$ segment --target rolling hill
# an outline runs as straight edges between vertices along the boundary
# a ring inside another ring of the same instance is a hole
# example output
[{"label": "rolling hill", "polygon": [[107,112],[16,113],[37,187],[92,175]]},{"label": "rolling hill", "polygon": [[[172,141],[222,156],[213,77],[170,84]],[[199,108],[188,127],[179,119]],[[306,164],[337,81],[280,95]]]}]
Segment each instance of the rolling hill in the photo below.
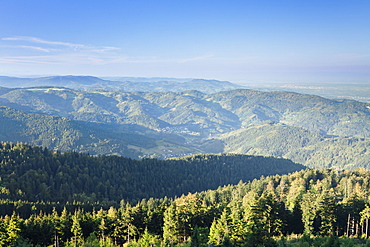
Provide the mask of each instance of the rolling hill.
[{"label": "rolling hill", "polygon": [[[32,88],[0,88],[0,104],[23,112],[18,114],[37,114],[45,116],[55,116],[84,126],[78,131],[99,131],[99,145],[107,146],[99,150],[93,147],[93,140],[83,144],[71,142],[67,150],[75,150],[99,154],[126,154],[118,151],[124,146],[132,158],[153,157],[162,158],[175,157],[199,153],[218,153],[227,152],[277,156],[291,159],[296,162],[313,167],[346,167],[369,166],[370,104],[349,100],[332,100],[313,95],[307,95],[289,92],[265,92],[243,89],[207,94],[192,90],[180,92],[161,92],[83,91],[54,87],[34,87]],[[150,140],[143,145],[139,142],[132,145],[127,142],[118,144],[127,138],[128,134],[138,135],[138,140]],[[35,139],[23,140],[33,144],[55,148]],[[106,152],[114,142],[118,147],[112,152]],[[17,142],[17,138],[3,140]],[[3,136],[10,132],[4,131]],[[83,145],[84,149],[76,148]]]},{"label": "rolling hill", "polygon": [[[115,133],[103,129],[99,125],[95,125],[84,122],[78,122],[66,118],[30,113],[26,113],[6,107],[0,107],[0,121],[1,125],[0,138],[3,141],[32,143],[33,145],[37,145],[64,152],[75,150],[73,151],[87,152],[91,154],[115,154],[130,157],[137,157],[141,154],[137,151],[139,148],[148,148],[156,146],[154,139],[132,133]],[[105,129],[108,127],[104,126]]]}]

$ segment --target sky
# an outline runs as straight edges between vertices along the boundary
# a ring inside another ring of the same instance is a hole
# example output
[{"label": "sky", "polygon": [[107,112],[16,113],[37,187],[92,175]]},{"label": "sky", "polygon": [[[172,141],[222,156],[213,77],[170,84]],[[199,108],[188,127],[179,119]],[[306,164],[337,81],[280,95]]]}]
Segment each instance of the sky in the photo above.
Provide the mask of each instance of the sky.
[{"label": "sky", "polygon": [[370,0],[312,0],[308,1],[292,0],[227,0],[189,0],[185,1],[173,0],[164,1],[120,0],[0,0],[0,75],[9,76],[77,75],[108,76],[159,77],[194,78],[225,80],[238,83],[277,83],[286,82],[309,83],[370,83]]}]

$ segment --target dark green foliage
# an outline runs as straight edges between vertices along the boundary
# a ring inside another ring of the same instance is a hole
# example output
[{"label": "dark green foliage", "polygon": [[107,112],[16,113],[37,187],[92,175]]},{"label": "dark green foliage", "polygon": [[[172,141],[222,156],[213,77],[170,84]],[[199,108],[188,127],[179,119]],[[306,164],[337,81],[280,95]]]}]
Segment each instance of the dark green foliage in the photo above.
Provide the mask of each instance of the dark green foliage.
[{"label": "dark green foliage", "polygon": [[196,225],[191,236],[191,247],[197,247],[206,246],[208,241],[208,239],[209,229],[205,227],[203,228],[201,228],[197,226]]},{"label": "dark green foliage", "polygon": [[0,171],[1,177],[0,188],[2,192],[1,198],[13,200],[68,202],[79,201],[79,202],[114,201],[118,202],[122,199],[132,201],[150,197],[179,196],[185,193],[213,189],[226,184],[235,184],[242,180],[246,181],[264,175],[283,174],[305,168],[288,160],[267,157],[257,157],[242,155],[201,155],[191,156],[179,159],[163,160],[150,159],[138,160],[115,156],[92,156],[85,154],[79,154],[75,152],[60,153],[51,151],[45,148],[34,147],[24,144],[0,143]]},{"label": "dark green foliage", "polygon": [[231,241],[229,237],[227,236],[229,235],[226,235],[223,240],[222,244],[220,245],[223,247],[232,247],[234,246]]},{"label": "dark green foliage", "polygon": [[323,247],[339,247],[341,246],[339,240],[337,236],[331,235],[322,246]]}]

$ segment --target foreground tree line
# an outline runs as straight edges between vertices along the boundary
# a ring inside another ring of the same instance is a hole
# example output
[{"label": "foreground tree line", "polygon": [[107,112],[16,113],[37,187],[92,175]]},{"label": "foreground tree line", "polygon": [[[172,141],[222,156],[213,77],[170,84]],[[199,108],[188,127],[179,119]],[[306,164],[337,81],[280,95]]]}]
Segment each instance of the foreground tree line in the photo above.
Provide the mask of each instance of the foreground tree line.
[{"label": "foreground tree line", "polygon": [[[213,190],[185,195],[174,199],[167,198],[143,200],[133,206],[122,200],[119,207],[97,208],[91,210],[84,204],[74,206],[68,205],[59,211],[51,204],[47,205],[40,203],[1,201],[2,205],[19,205],[11,215],[2,216],[0,222],[0,246],[120,246],[124,245],[137,246],[208,246],[341,246],[354,246],[357,242],[364,245],[370,234],[369,224],[370,210],[369,198],[370,188],[370,174],[364,168],[353,171],[319,170],[307,169],[287,175],[263,177],[249,182],[226,186]],[[22,204],[31,204],[33,214],[27,215],[21,212]],[[37,209],[43,207],[43,212]]]}]

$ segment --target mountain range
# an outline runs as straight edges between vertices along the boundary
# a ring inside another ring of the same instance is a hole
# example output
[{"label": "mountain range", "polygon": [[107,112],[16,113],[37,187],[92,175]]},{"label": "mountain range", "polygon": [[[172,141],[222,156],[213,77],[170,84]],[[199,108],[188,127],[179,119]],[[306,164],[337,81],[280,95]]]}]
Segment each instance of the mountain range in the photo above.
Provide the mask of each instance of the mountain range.
[{"label": "mountain range", "polygon": [[[49,77],[44,81],[60,81],[60,85],[37,86],[38,80],[23,81],[19,84],[14,82],[12,86],[28,85],[33,87],[16,88],[0,87],[0,120],[3,126],[0,132],[1,140],[15,142],[20,141],[63,151],[73,150],[95,154],[113,154],[136,158],[152,157],[165,158],[201,153],[237,153],[283,157],[311,167],[326,167],[351,168],[369,165],[370,151],[370,104],[353,100],[329,99],[313,95],[300,94],[291,92],[267,92],[244,89],[228,90],[230,83],[206,81],[214,86],[214,92],[204,90],[169,91],[126,91],[105,87],[102,83],[110,84],[105,80],[93,77]],[[143,84],[148,83],[159,90],[158,78],[145,80],[138,78]],[[188,80],[173,85],[190,85]],[[8,84],[0,84],[9,87],[11,78],[7,77]],[[66,88],[74,83],[77,89]],[[198,81],[198,89],[201,90],[203,84]],[[168,77],[159,81],[169,81]],[[85,89],[80,85],[89,85]],[[95,87],[100,83],[101,87]],[[72,79],[70,83],[65,82]]]},{"label": "mountain range", "polygon": [[147,78],[125,77],[111,77],[101,78],[90,76],[74,76],[55,76],[31,78],[24,78],[0,76],[0,86],[9,87],[34,87],[45,86],[64,87],[73,89],[84,90],[122,91],[169,91],[180,92],[186,90],[195,90],[195,89],[204,93],[213,93],[225,90],[231,90],[245,87],[225,81],[198,79],[158,78]]}]

